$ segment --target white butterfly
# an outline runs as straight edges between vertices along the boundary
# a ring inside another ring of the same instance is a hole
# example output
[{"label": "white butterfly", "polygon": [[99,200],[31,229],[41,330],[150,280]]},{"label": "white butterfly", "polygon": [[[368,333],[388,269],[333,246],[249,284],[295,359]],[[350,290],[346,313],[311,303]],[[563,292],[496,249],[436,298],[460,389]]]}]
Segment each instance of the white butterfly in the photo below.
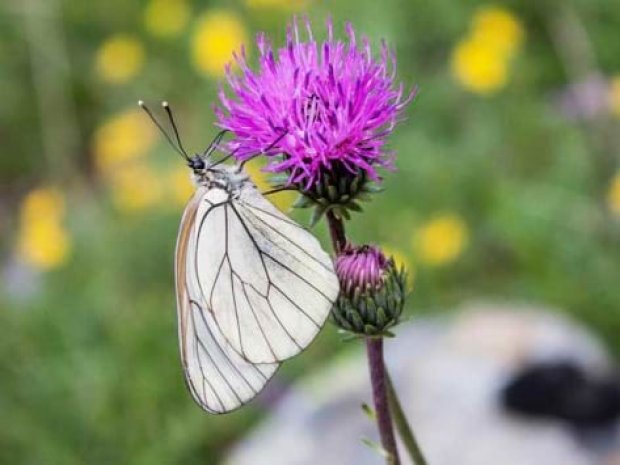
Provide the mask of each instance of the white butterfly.
[{"label": "white butterfly", "polygon": [[219,142],[221,134],[203,154],[189,158],[182,146],[168,106],[164,103],[174,129],[179,149],[193,171],[197,189],[185,209],[178,234],[175,259],[175,271],[180,352],[186,381],[192,396],[201,407],[211,413],[224,413],[238,408],[256,396],[276,371],[280,363],[304,350],[315,337],[323,325],[339,292],[339,286],[330,257],[311,233],[290,219],[276,208],[262,195],[240,166],[227,166],[211,161],[210,157]]}]

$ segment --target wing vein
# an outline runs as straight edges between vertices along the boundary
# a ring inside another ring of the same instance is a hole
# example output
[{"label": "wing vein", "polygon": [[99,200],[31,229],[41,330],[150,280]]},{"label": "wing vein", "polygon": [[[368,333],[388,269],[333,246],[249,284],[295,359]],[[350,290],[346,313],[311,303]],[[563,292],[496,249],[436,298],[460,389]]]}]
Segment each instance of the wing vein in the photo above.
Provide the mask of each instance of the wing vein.
[{"label": "wing vein", "polygon": [[[333,271],[323,263],[298,244],[291,240],[290,238],[283,234],[271,225],[255,214],[249,211],[248,212],[251,216],[278,235],[302,252],[302,253],[315,262],[320,266],[329,272]],[[266,236],[262,236],[269,240]],[[272,216],[277,218],[274,214]],[[269,241],[273,244],[275,242]],[[283,219],[280,220],[284,221]]]},{"label": "wing vein", "polygon": [[[213,333],[204,315],[204,311],[198,302],[191,300],[190,302],[197,306],[201,311],[199,312],[202,320],[215,343],[219,351],[226,360],[230,368],[232,368],[252,391],[257,395],[257,392],[248,380],[234,363],[226,352]],[[265,379],[264,374],[259,370],[251,363],[251,367]]]},{"label": "wing vein", "polygon": [[[303,349],[298,342],[291,334],[278,315],[275,311],[269,297],[269,287],[273,286],[290,302],[304,314],[319,330],[321,326],[302,309],[273,282],[268,268],[265,262],[265,256],[267,257],[294,275],[325,298],[328,302],[333,303],[322,291],[289,267],[261,249],[253,235],[246,224],[244,219],[232,202],[230,206],[233,211],[242,225],[246,233],[259,255],[264,272],[268,282],[268,288],[267,295],[263,295],[252,285],[244,281],[239,275],[235,274],[244,287],[244,293],[257,323],[274,359],[279,360],[276,356],[252,305],[247,294],[246,285],[250,286],[254,291],[265,299],[268,305],[270,310],[278,324],[289,338],[298,348]],[[258,231],[261,236],[273,245],[278,246],[262,233]]]},{"label": "wing vein", "polygon": [[307,232],[306,228],[303,227],[297,223],[287,218],[284,218],[280,217],[272,212],[269,211],[251,204],[247,202],[242,202],[243,205],[252,209],[260,211],[268,215],[285,222],[302,230]]},{"label": "wing vein", "polygon": [[288,296],[280,287],[275,284],[272,284],[272,287],[279,291],[282,296],[287,300],[294,306],[303,314],[305,315],[307,319],[311,322],[319,329],[321,328],[321,325],[317,322],[301,307]]},{"label": "wing vein", "polygon": [[300,351],[304,349],[303,348],[299,343],[292,335],[289,331],[287,327],[283,324],[279,316],[275,311],[271,302],[269,298],[269,295],[270,289],[268,289],[268,297],[266,298],[266,302],[267,302],[270,309],[276,320],[282,328],[291,341],[297,346]]},{"label": "wing vein", "polygon": [[[204,300],[208,305],[210,311],[214,308],[212,303],[214,291],[222,271],[223,265],[226,260],[226,255],[225,253],[221,260],[219,265],[212,285],[209,293],[209,297],[208,302],[202,289],[202,285],[199,279],[198,280],[201,291]],[[197,277],[198,275],[198,261],[196,260],[195,264]]]},{"label": "wing vein", "polygon": [[[329,302],[333,304],[334,302],[322,291],[306,279],[274,257],[260,248],[252,234],[239,213],[233,204],[229,204],[239,219],[257,251],[261,257],[262,264],[269,281],[271,283],[270,275],[264,261],[264,255],[297,277],[320,294]],[[277,245],[262,233],[259,231],[257,232],[265,239],[277,247]]]},{"label": "wing vein", "polygon": [[245,356],[241,334],[241,330],[238,309],[234,287],[233,276],[234,271],[232,265],[228,251],[229,245],[228,213],[228,206],[225,206],[224,213],[225,211],[225,257],[228,263],[230,270],[231,275],[230,279],[231,285],[231,292],[235,314],[235,318],[240,347],[241,354]]},{"label": "wing vein", "polygon": [[[202,340],[198,336],[195,332],[195,337],[203,351],[209,359],[222,379],[240,403],[243,404],[243,402],[236,391],[231,385],[229,380],[227,378],[222,372],[219,366],[215,361],[209,352],[208,348],[207,348]],[[194,317],[195,309],[192,312],[192,318],[194,323],[194,327],[196,327],[195,322],[195,315]]]},{"label": "wing vein", "polygon": [[[301,347],[298,342],[294,339],[275,311],[269,299],[269,286],[273,285],[269,271],[264,260],[263,251],[257,243],[251,232],[247,226],[242,216],[231,202],[231,207],[259,255],[263,269],[267,279],[268,284],[267,295],[263,295],[252,285],[243,281],[240,276],[237,276],[244,286],[244,292],[246,283],[253,288],[255,292],[264,298],[268,305],[271,312],[281,328],[289,338],[297,347],[301,349]],[[254,309],[245,291],[248,302],[261,331],[275,360],[278,360],[264,331],[257,317]]]},{"label": "wing vein", "polygon": [[[197,355],[198,363],[202,377],[202,381],[203,395],[205,402],[208,397],[206,393],[206,384],[208,384],[211,390],[215,396],[222,409],[225,409],[224,405],[216,389],[212,386],[207,377],[205,373],[201,358],[199,354],[198,346],[199,340],[195,331],[193,335],[194,345],[194,349]],[[196,328],[195,323],[195,318],[192,311],[190,312],[194,328]]]},{"label": "wing vein", "polygon": [[266,335],[264,329],[261,324],[256,314],[256,310],[255,310],[253,305],[248,296],[246,288],[246,283],[240,280],[242,284],[246,300],[259,329],[263,338],[264,339],[271,354],[275,360],[279,360],[274,351],[269,340]]},{"label": "wing vein", "polygon": [[279,260],[274,257],[270,254],[266,252],[262,251],[265,256],[285,269],[305,283],[310,287],[314,289],[317,293],[323,296],[326,300],[332,304],[335,303],[327,295],[312,283],[283,263]]}]

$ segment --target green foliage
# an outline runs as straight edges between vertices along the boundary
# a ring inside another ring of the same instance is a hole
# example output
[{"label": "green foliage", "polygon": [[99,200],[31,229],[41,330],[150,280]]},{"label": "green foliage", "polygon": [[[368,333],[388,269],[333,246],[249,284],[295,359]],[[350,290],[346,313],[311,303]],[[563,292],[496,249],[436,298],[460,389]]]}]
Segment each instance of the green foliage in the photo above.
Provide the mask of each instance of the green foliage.
[{"label": "green foliage", "polygon": [[[71,71],[64,82],[73,100],[79,138],[59,159],[50,158],[44,118],[39,114],[38,85],[50,77],[34,75],[20,2],[0,3],[0,136],[3,154],[0,158],[0,244],[3,285],[1,289],[0,388],[0,464],[213,464],[222,458],[227,448],[260,418],[265,405],[259,401],[226,417],[207,416],[192,402],[184,386],[178,356],[171,259],[181,207],[161,206],[133,214],[121,214],[111,205],[105,183],[93,168],[91,140],[96,128],[112,114],[130,107],[139,97],[152,101],[165,98],[175,105],[187,146],[201,149],[217,131],[211,125],[217,82],[199,75],[191,65],[188,47],[192,29],[171,40],[154,39],[144,32],[141,16],[145,2],[64,0],[61,24]],[[607,212],[604,197],[610,179],[619,154],[601,147],[590,125],[567,120],[554,104],[554,96],[570,82],[547,23],[562,2],[505,2],[522,21],[527,40],[513,67],[508,85],[497,94],[485,97],[466,93],[450,75],[449,56],[480,2],[339,0],[328,3],[337,25],[347,18],[374,40],[384,37],[397,49],[400,76],[407,85],[418,84],[421,91],[389,143],[398,155],[396,173],[385,172],[385,192],[372,195],[362,214],[353,214],[347,229],[358,243],[378,241],[397,249],[413,264],[414,290],[407,300],[406,315],[440,311],[469,298],[485,297],[538,302],[562,309],[592,327],[606,340],[615,354],[620,354],[620,245],[618,221]],[[67,226],[72,236],[71,260],[55,271],[27,274],[28,290],[15,282],[18,201],[29,188],[47,182],[61,185],[69,197]],[[424,266],[411,244],[416,232],[428,219],[441,212],[458,213],[468,227],[468,245],[456,260],[440,267]],[[613,0],[567,2],[584,23],[603,74],[620,73],[619,9]],[[98,78],[93,67],[95,52],[109,34],[129,32],[145,42],[146,66],[137,78],[123,86],[108,86]],[[334,327],[328,327],[308,351],[286,364],[278,379],[282,383],[321,365],[342,345]],[[280,41],[288,13],[248,8],[241,1],[235,7],[251,32],[263,28]],[[167,167],[178,161],[163,143],[152,155],[154,162]],[[310,16],[319,22],[328,14],[326,3],[308,1]],[[195,1],[191,8],[197,13],[215,6]],[[52,72],[59,63],[49,55],[43,64]],[[308,209],[292,213],[307,225]],[[325,228],[319,222],[318,233],[325,241]]]}]

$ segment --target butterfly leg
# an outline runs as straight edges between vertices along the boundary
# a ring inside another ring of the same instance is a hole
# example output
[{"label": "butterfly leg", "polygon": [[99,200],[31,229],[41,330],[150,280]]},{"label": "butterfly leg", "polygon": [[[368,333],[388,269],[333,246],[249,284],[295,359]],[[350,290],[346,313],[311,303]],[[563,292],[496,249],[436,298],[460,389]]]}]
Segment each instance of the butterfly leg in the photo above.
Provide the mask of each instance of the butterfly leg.
[{"label": "butterfly leg", "polygon": [[261,192],[262,196],[267,196],[273,194],[284,191],[294,190],[298,190],[295,187],[291,186],[277,186],[277,187]]},{"label": "butterfly leg", "polygon": [[239,163],[239,171],[241,171],[246,163],[259,156],[268,154],[268,152],[274,148],[288,133],[288,131],[284,131],[281,135],[276,138],[271,144],[260,152],[244,160]]},{"label": "butterfly leg", "polygon": [[[201,158],[206,158],[210,157],[213,152],[218,148],[223,138],[228,131],[229,130],[221,130],[215,137],[209,145],[203,152],[201,155]],[[230,155],[217,162],[217,164],[221,163],[221,162],[230,157]]]}]

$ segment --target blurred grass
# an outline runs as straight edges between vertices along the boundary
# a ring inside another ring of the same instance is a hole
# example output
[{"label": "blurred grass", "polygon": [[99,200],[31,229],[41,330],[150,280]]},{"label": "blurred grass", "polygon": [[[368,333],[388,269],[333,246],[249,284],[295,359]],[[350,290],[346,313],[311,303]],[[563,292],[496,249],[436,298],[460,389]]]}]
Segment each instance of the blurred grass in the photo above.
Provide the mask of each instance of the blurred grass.
[{"label": "blurred grass", "polygon": [[[260,417],[266,403],[259,402],[223,418],[204,415],[186,393],[178,360],[172,279],[172,254],[181,207],[163,197],[140,210],[124,211],[113,200],[109,179],[96,169],[94,134],[110,117],[133,107],[138,98],[172,101],[182,126],[185,142],[193,151],[203,148],[215,134],[211,109],[216,97],[217,78],[203,75],[192,65],[190,48],[194,24],[191,20],[177,37],[157,38],[145,31],[142,18],[147,2],[65,0],[59,7],[63,15],[53,19],[54,2],[27,1],[0,4],[0,136],[3,154],[0,158],[0,230],[3,285],[0,300],[0,368],[3,374],[0,384],[0,462],[20,464],[51,463],[129,463],[133,464],[212,463]],[[415,270],[414,292],[409,302],[409,315],[442,311],[466,299],[483,297],[541,302],[567,312],[597,331],[617,356],[620,352],[620,244],[617,218],[605,202],[606,191],[617,170],[618,144],[598,142],[618,131],[619,123],[603,108],[594,120],[572,121],[555,104],[556,98],[574,79],[557,47],[579,47],[579,43],[554,42],[551,21],[569,8],[583,24],[596,60],[594,71],[608,77],[620,72],[620,11],[612,0],[528,3],[502,2],[521,22],[526,41],[510,66],[508,82],[494,94],[481,96],[464,90],[450,73],[451,50],[466,34],[479,2],[384,0],[307,2],[305,7],[318,24],[330,12],[337,23],[347,19],[373,39],[384,37],[397,49],[400,76],[407,85],[418,84],[421,92],[391,140],[399,171],[386,174],[385,191],[351,221],[350,233],[358,241],[379,242],[399,251]],[[65,193],[68,210],[63,221],[73,243],[70,257],[56,269],[45,273],[23,263],[14,251],[20,234],[19,204],[26,193],[39,185],[58,185]],[[144,67],[123,85],[106,83],[96,71],[95,57],[101,44],[114,34],[130,34],[144,45]],[[440,215],[453,215],[465,225],[467,233],[458,256],[438,267],[423,263],[416,248],[416,234]],[[266,29],[281,44],[290,10],[213,2],[192,2],[192,16],[224,7],[234,12],[250,33]],[[53,76],[66,90],[77,140],[62,141],[56,132],[46,140],[37,85],[54,85]],[[26,13],[56,32],[70,62],[70,74],[57,70],[54,54],[44,56],[43,67],[50,75],[33,76],[31,58],[34,46],[47,51],[55,42],[33,44],[24,27]],[[307,352],[284,366],[276,382],[281,384],[323,364],[342,345],[330,326]],[[178,161],[160,138],[156,147],[141,156],[163,185]],[[59,163],[48,154],[68,146]],[[298,221],[308,221],[304,212],[293,212]],[[325,240],[323,224],[316,231]]]}]

